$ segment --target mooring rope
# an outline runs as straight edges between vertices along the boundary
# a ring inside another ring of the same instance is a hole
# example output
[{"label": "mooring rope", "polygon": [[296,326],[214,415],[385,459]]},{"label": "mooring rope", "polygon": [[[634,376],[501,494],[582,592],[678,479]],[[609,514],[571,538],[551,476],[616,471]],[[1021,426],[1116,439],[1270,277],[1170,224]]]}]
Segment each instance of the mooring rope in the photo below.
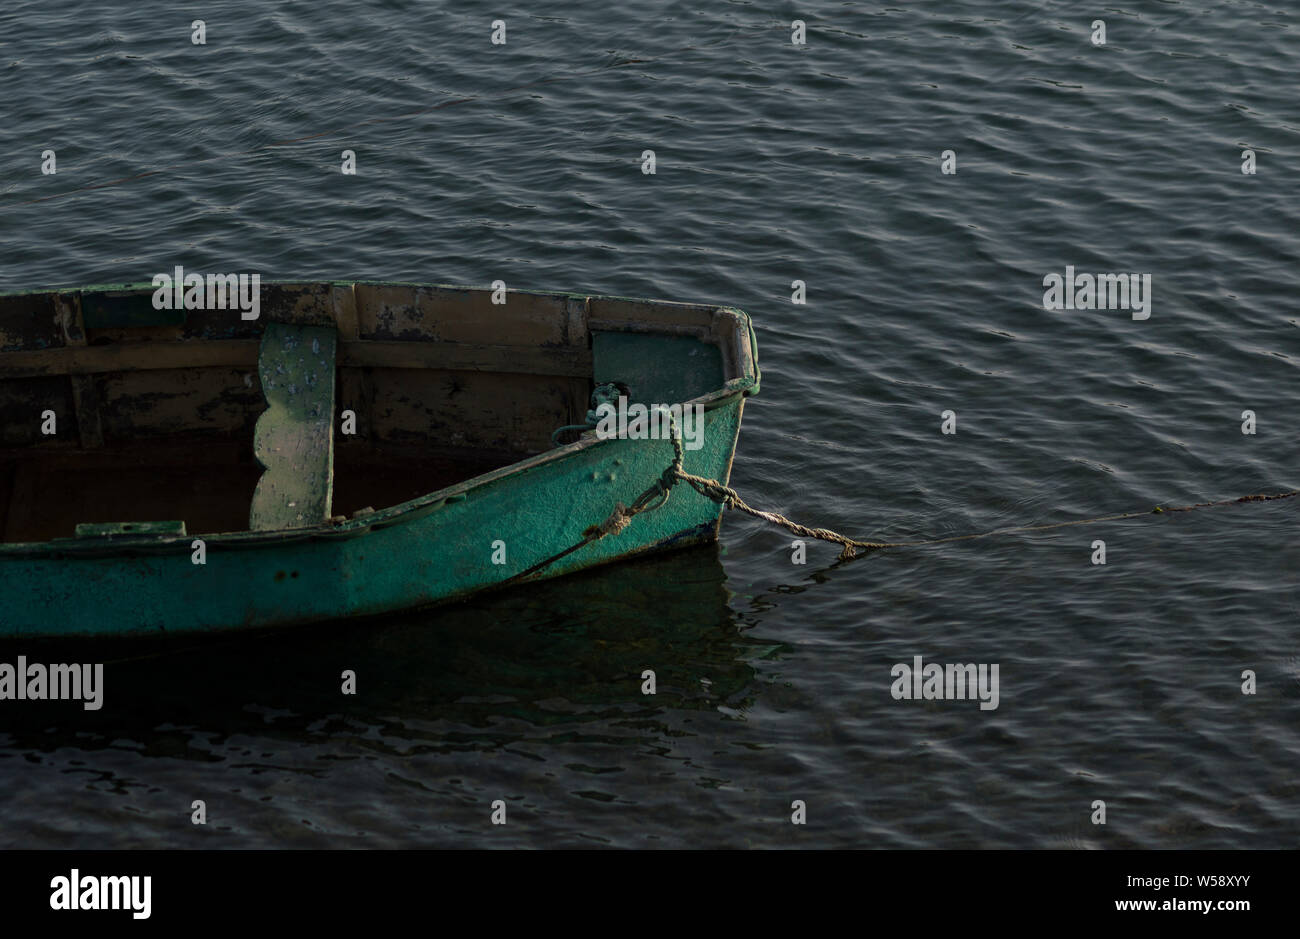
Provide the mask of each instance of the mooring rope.
[{"label": "mooring rope", "polygon": [[[523,580],[588,545],[609,536],[621,534],[638,514],[659,508],[669,500],[673,486],[680,482],[685,483],[710,500],[787,529],[795,534],[841,545],[840,561],[855,558],[859,550],[868,552],[883,549],[937,545],[1008,534],[1048,530],[1234,504],[1274,501],[1300,496],[1300,490],[1295,490],[1174,506],[1156,506],[1152,510],[1130,512],[1037,525],[1024,525],[940,538],[895,542],[867,541],[853,539],[832,530],[804,526],[778,513],[756,509],[744,501],[735,490],[715,480],[683,471],[684,451],[676,421],[669,416],[669,434],[674,450],[673,459],[657,480],[628,506],[618,500],[608,517],[584,530],[583,539],[568,548],[537,563],[502,582],[506,585]],[[112,660],[104,664],[120,664],[179,654],[201,648],[206,651],[212,644],[156,651]],[[225,641],[223,645],[238,641],[241,637]],[[573,429],[586,429],[582,424]]]},{"label": "mooring rope", "polygon": [[506,584],[525,579],[578,550],[609,535],[616,535],[625,530],[637,514],[663,505],[675,483],[684,482],[705,497],[727,508],[735,509],[786,529],[797,535],[841,545],[840,561],[855,558],[860,550],[868,552],[883,549],[937,545],[1009,534],[1050,530],[1074,526],[1099,523],[1234,504],[1282,500],[1300,496],[1300,489],[1271,494],[1258,494],[1177,506],[1157,506],[1150,510],[1129,512],[1036,525],[1024,525],[939,538],[891,542],[854,539],[829,529],[804,526],[778,513],[753,508],[733,489],[715,480],[689,473],[683,470],[684,451],[676,421],[670,419],[669,436],[675,452],[672,461],[657,480],[629,506],[617,501],[611,513],[603,522],[587,527],[581,541],[507,579]]},{"label": "mooring rope", "polygon": [[807,528],[779,514],[758,510],[748,505],[731,489],[713,481],[682,474],[681,478],[712,500],[781,526],[797,534],[842,545],[841,560],[856,557],[856,549],[876,550],[885,548],[914,547],[943,544],[1007,534],[1051,530],[1072,526],[1107,522],[1173,512],[1184,512],[1196,509],[1239,503],[1270,501],[1290,498],[1300,495],[1300,489],[1274,494],[1259,494],[1215,501],[1176,506],[1157,506],[1149,511],[1140,511],[1036,525],[1024,525],[940,538],[895,542],[871,542],[852,539],[831,530]]}]

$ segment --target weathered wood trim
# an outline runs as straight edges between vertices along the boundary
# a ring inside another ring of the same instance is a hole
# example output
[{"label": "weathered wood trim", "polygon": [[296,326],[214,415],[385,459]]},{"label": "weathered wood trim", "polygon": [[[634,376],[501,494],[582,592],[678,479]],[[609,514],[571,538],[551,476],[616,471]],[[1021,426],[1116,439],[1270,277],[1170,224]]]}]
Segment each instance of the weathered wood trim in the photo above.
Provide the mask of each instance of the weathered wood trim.
[{"label": "weathered wood trim", "polygon": [[[371,437],[372,409],[374,392],[370,368],[354,367],[340,370],[336,423],[336,428],[340,433],[338,441],[340,445],[346,445],[349,440],[367,440]],[[346,436],[341,433],[342,412],[350,410],[356,415],[355,433]]]},{"label": "weathered wood trim", "polygon": [[101,346],[84,346],[0,354],[0,379],[159,369],[221,367],[237,367],[248,368],[256,366],[259,343],[255,340],[195,340],[121,343]]},{"label": "weathered wood trim", "polygon": [[749,379],[757,382],[759,377],[756,356],[757,351],[751,343],[751,322],[743,312],[733,308],[720,307],[715,313],[713,328],[714,340],[723,351],[727,366],[726,376],[729,381]]},{"label": "weathered wood trim", "polygon": [[[172,342],[145,342],[0,353],[0,379],[158,369],[225,367],[251,368],[257,365],[259,342],[255,340],[195,340]],[[359,340],[339,343],[339,365],[346,367],[373,367],[479,371],[585,378],[591,374],[591,353],[587,349],[512,346],[441,342]]]},{"label": "weathered wood trim", "polygon": [[590,316],[596,319],[624,323],[649,322],[657,324],[660,328],[672,325],[707,329],[711,323],[715,306],[667,301],[643,300],[602,296],[592,296],[588,298]]},{"label": "weathered wood trim", "polygon": [[[100,412],[100,397],[96,380],[89,374],[69,374],[74,414],[82,448],[95,449],[102,447],[104,442]],[[55,300],[60,325],[67,349],[85,348],[87,342],[80,294],[58,294]]]},{"label": "weathered wood trim", "polygon": [[0,447],[0,463],[20,464],[30,461],[39,462],[43,469],[56,471],[94,467],[110,473],[113,468],[162,468],[193,467],[196,452],[201,447],[205,460],[222,465],[233,466],[252,464],[254,460],[248,439],[243,436],[236,438],[215,437],[207,434],[190,434],[167,438],[134,439],[114,441],[110,448],[93,452],[74,446],[62,448]]},{"label": "weathered wood trim", "polygon": [[95,449],[103,447],[104,441],[100,413],[100,396],[96,379],[91,375],[70,375],[73,402],[81,446],[86,449]]},{"label": "weathered wood trim", "polygon": [[670,324],[663,324],[652,322],[628,320],[617,320],[595,318],[588,320],[588,329],[592,332],[622,332],[645,333],[691,337],[709,343],[712,339],[711,321],[709,326]]},{"label": "weathered wood trim", "polygon": [[356,285],[332,285],[332,298],[335,321],[340,343],[356,342],[360,337],[356,290]]},{"label": "weathered wood trim", "polygon": [[567,377],[586,377],[591,374],[592,360],[590,351],[585,349],[530,347],[460,343],[434,343],[368,340],[341,344],[341,365],[356,367],[360,366],[496,372]]},{"label": "weathered wood trim", "polygon": [[567,299],[566,308],[566,317],[564,333],[567,344],[574,347],[588,349],[591,345],[588,325],[590,306],[590,298],[582,297],[572,297]]},{"label": "weathered wood trim", "polygon": [[724,308],[719,308],[715,313],[711,331],[712,341],[721,351],[724,367],[724,375],[728,379],[742,376],[745,372],[742,362],[743,354],[741,348],[743,335],[744,345],[748,346],[748,333],[740,327],[739,318],[732,312]]},{"label": "weathered wood trim", "polygon": [[[591,334],[588,326],[590,315],[590,297],[568,297],[566,304],[566,318],[564,330],[566,342],[572,347],[588,353],[591,348]],[[595,368],[593,363],[584,376],[572,378],[566,385],[567,409],[567,423],[572,426],[585,423],[590,400],[591,378]]]}]

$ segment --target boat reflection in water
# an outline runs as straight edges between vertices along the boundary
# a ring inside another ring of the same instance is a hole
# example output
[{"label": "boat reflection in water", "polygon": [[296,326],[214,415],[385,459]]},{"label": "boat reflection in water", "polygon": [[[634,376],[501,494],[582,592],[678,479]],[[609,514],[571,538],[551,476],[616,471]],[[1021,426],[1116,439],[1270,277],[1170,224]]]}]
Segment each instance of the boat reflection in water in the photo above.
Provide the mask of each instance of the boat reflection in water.
[{"label": "boat reflection in water", "polygon": [[[139,754],[212,760],[211,750],[191,748],[196,735],[252,736],[260,748],[276,741],[320,744],[334,735],[383,751],[491,749],[569,725],[631,721],[653,734],[657,716],[673,711],[713,710],[739,714],[754,702],[756,673],[752,663],[781,647],[745,637],[732,607],[716,545],[711,544],[615,565],[431,609],[378,619],[341,621],[223,638],[62,643],[2,642],[0,661],[60,661],[105,662],[104,707],[97,711],[83,711],[80,702],[6,702],[8,748],[73,746],[84,751],[130,742]],[[656,694],[643,695],[644,671],[655,672]],[[355,676],[355,694],[343,694],[347,672]]]}]

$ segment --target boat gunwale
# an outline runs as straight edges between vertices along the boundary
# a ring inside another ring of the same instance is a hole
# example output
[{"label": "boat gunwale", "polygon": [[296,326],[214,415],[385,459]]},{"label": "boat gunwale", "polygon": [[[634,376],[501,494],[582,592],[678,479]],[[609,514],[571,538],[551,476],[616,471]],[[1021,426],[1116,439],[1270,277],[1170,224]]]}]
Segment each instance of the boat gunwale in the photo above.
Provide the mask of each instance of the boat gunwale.
[{"label": "boat gunwale", "polygon": [[[297,542],[357,538],[374,530],[417,521],[448,504],[461,501],[474,491],[599,446],[616,444],[618,439],[600,439],[589,431],[573,443],[559,446],[415,498],[364,515],[292,529],[176,535],[135,535],[117,534],[94,537],[66,537],[39,542],[0,543],[0,560],[117,557],[191,552],[195,539],[218,549],[273,547]],[[723,355],[724,373],[734,374],[720,388],[682,402],[683,406],[699,404],[707,412],[758,393],[761,375],[757,363],[756,337],[750,316],[736,307],[595,294],[511,289],[509,293],[552,298],[630,302],[711,314],[712,326],[687,326],[643,320],[594,319],[599,332],[640,332],[693,336],[707,342],[711,337]],[[400,286],[464,291],[490,291],[491,287],[387,281],[293,281],[262,281],[263,286],[330,285]],[[0,292],[0,297],[154,289],[150,283]],[[726,348],[720,322],[730,320],[731,349]]]}]

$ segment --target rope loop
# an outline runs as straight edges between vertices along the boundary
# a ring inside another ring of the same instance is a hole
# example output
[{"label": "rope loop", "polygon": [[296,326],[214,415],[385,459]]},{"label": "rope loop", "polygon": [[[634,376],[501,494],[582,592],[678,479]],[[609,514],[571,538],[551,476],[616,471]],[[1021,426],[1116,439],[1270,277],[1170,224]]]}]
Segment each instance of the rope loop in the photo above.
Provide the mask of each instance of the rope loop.
[{"label": "rope loop", "polygon": [[[797,535],[841,545],[840,560],[856,558],[861,550],[868,553],[885,548],[928,546],[982,538],[1002,534],[1033,532],[1176,512],[1185,512],[1208,507],[1289,499],[1300,495],[1300,490],[1251,495],[1179,506],[1157,506],[1149,512],[1132,512],[1039,525],[1011,527],[949,537],[902,542],[878,542],[853,539],[829,529],[804,526],[780,514],[757,509],[747,504],[735,490],[715,480],[684,471],[684,451],[679,428],[670,411],[662,407],[657,410],[668,415],[670,440],[673,447],[673,458],[654,483],[629,506],[617,501],[613,511],[604,521],[585,530],[584,540],[508,579],[506,583],[530,576],[587,544],[611,534],[617,535],[626,529],[635,515],[663,506],[677,482],[684,482],[702,496],[726,508],[735,509],[788,530]],[[607,394],[618,389],[602,385],[600,390]]]},{"label": "rope loop", "polygon": [[631,523],[631,519],[634,513],[621,502],[616,502],[615,508],[605,520],[597,525],[591,526],[584,532],[584,537],[590,540],[598,540],[610,534],[618,535]]}]

